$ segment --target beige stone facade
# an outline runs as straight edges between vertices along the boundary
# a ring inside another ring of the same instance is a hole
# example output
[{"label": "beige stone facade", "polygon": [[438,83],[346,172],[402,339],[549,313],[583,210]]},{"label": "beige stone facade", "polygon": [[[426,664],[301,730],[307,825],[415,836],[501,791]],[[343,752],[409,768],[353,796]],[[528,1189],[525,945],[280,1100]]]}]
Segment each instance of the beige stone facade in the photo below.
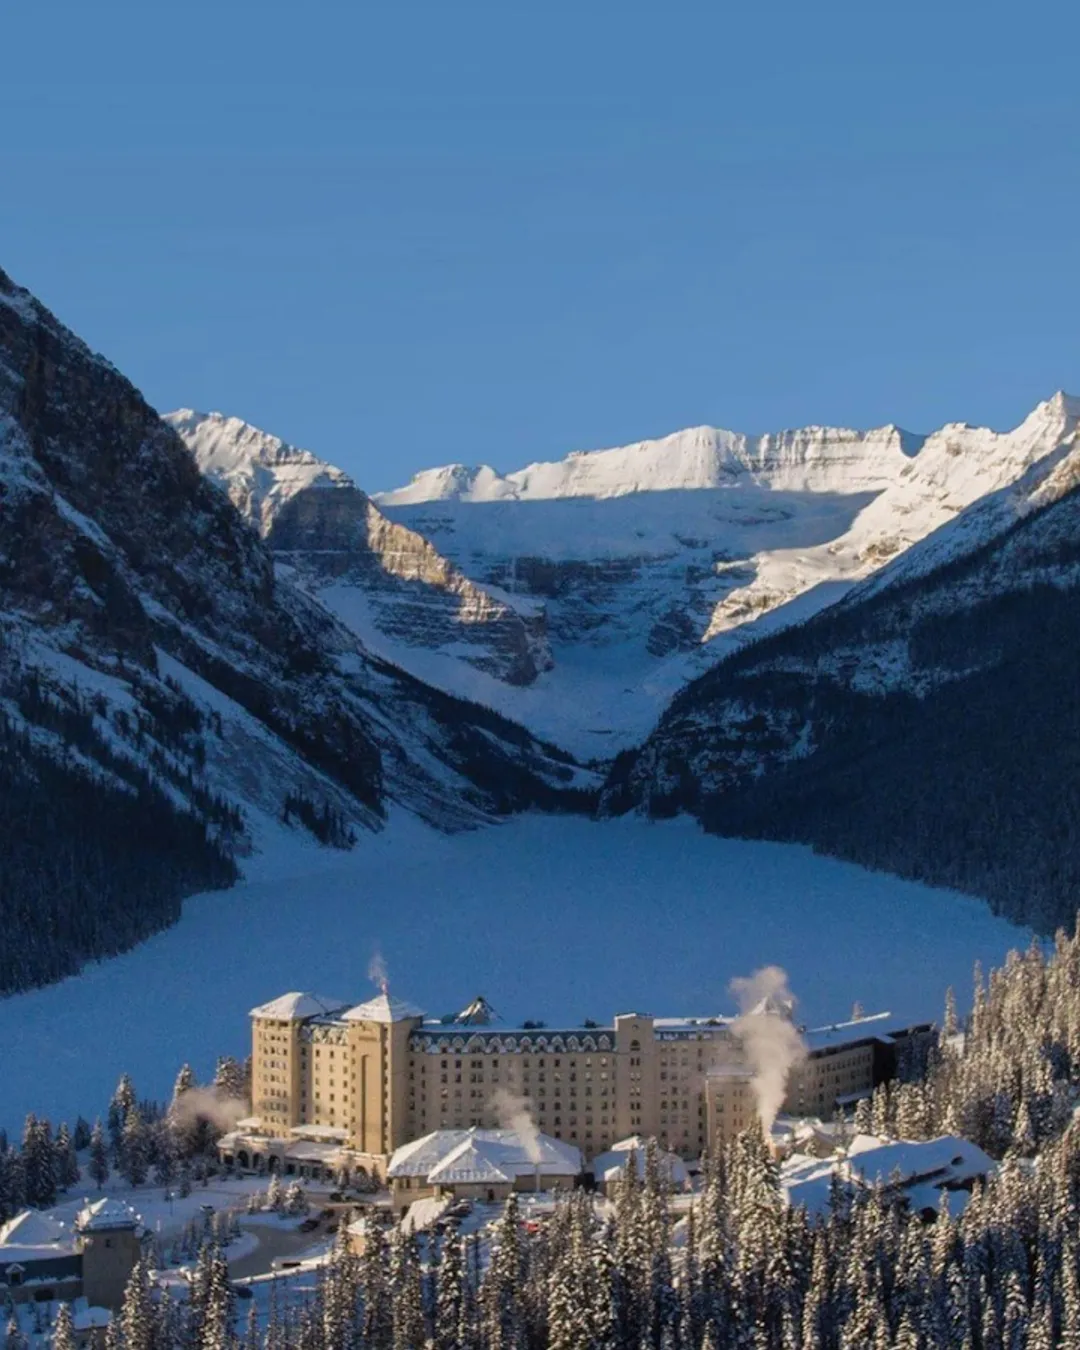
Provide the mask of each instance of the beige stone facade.
[{"label": "beige stone facade", "polygon": [[[293,993],[253,1011],[253,1111],[264,1135],[285,1137],[300,1127],[322,1127],[381,1175],[389,1155],[401,1145],[435,1130],[500,1125],[499,1098],[524,1098],[540,1131],[575,1144],[590,1159],[629,1135],[655,1136],[664,1148],[692,1159],[749,1125],[757,1108],[750,1073],[744,1068],[729,1018],[657,1018],[637,1013],[617,1016],[610,1026],[553,1030],[497,1027],[483,1020],[432,1022],[411,1006],[383,995],[357,1007]],[[807,1032],[808,1058],[790,1076],[784,1109],[794,1114],[832,1117],[838,1103],[867,1091],[888,1075],[896,1038],[930,1029],[898,1027],[886,1014]]]}]

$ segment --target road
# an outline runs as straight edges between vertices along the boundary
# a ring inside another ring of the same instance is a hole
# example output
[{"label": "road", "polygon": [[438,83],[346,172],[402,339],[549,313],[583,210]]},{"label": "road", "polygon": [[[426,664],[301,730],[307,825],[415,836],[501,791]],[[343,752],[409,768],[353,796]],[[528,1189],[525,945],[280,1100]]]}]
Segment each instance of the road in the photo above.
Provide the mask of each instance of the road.
[{"label": "road", "polygon": [[274,1261],[282,1259],[299,1259],[312,1248],[326,1243],[330,1236],[327,1231],[328,1224],[345,1220],[349,1211],[354,1207],[350,1204],[340,1205],[334,1204],[332,1219],[320,1219],[317,1227],[309,1232],[279,1228],[270,1224],[248,1223],[240,1215],[240,1224],[243,1231],[258,1238],[260,1244],[256,1250],[229,1263],[230,1278],[237,1279],[269,1273]]}]

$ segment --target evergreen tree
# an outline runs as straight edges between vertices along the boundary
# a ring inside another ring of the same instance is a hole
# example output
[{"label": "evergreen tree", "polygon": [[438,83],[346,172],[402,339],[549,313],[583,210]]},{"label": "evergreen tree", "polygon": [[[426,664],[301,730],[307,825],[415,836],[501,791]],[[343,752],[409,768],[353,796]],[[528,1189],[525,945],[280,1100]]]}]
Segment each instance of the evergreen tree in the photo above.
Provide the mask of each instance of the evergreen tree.
[{"label": "evergreen tree", "polygon": [[70,1302],[61,1302],[58,1308],[52,1336],[52,1350],[76,1350],[76,1338]]},{"label": "evergreen tree", "polygon": [[146,1181],[149,1168],[149,1134],[141,1113],[138,1108],[133,1107],[126,1115],[121,1142],[120,1157],[118,1167],[121,1175],[130,1186],[137,1187]]},{"label": "evergreen tree", "polygon": [[6,1147],[0,1150],[0,1224],[12,1217],[20,1211],[26,1203],[26,1192],[25,1173],[21,1153],[14,1148]]},{"label": "evergreen tree", "polygon": [[129,1113],[136,1108],[137,1099],[131,1079],[127,1074],[123,1074],[120,1079],[109,1104],[108,1113],[108,1130],[113,1161],[119,1167],[123,1144],[123,1132]]},{"label": "evergreen tree", "polygon": [[197,1080],[191,1066],[185,1062],[178,1073],[174,1085],[172,1097],[172,1105],[176,1104],[183,1094],[197,1087]]},{"label": "evergreen tree", "polygon": [[145,1260],[141,1256],[133,1268],[127,1283],[119,1316],[120,1333],[124,1350],[154,1350],[155,1340],[156,1315],[151,1296],[150,1274]]},{"label": "evergreen tree", "polygon": [[461,1243],[456,1234],[452,1231],[442,1240],[437,1276],[437,1287],[434,1326],[434,1350],[460,1350],[461,1321],[465,1301],[463,1256]]},{"label": "evergreen tree", "polygon": [[172,1185],[176,1177],[176,1163],[174,1135],[167,1120],[158,1122],[154,1132],[156,1139],[154,1173],[154,1183],[166,1189]]},{"label": "evergreen tree", "polygon": [[392,1334],[392,1350],[412,1350],[425,1344],[426,1334],[419,1257],[415,1239],[400,1223],[395,1229],[390,1250],[390,1274]]},{"label": "evergreen tree", "polygon": [[245,1076],[243,1067],[233,1056],[223,1056],[218,1059],[213,1083],[214,1091],[221,1099],[246,1103],[245,1092]]},{"label": "evergreen tree", "polygon": [[487,1350],[519,1350],[523,1339],[518,1292],[522,1284],[523,1264],[516,1193],[511,1192],[495,1230],[491,1256],[481,1291],[482,1336]]},{"label": "evergreen tree", "polygon": [[77,1160],[74,1141],[69,1133],[66,1123],[62,1123],[58,1129],[55,1144],[55,1171],[59,1187],[66,1190],[78,1184],[81,1175]]},{"label": "evergreen tree", "polygon": [[90,1156],[88,1170],[91,1177],[100,1191],[110,1175],[105,1137],[100,1118],[93,1127],[89,1144]]},{"label": "evergreen tree", "polygon": [[22,1163],[26,1200],[28,1204],[47,1208],[55,1203],[57,1188],[55,1149],[50,1125],[47,1121],[38,1119],[32,1112],[26,1118],[22,1146]]}]

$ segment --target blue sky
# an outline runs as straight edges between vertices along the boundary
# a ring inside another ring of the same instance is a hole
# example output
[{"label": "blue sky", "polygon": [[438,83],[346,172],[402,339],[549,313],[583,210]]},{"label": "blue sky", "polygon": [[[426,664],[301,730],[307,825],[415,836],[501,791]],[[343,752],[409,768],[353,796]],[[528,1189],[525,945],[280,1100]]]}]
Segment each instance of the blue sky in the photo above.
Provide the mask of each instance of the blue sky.
[{"label": "blue sky", "polygon": [[1080,86],[1075,69],[1080,17],[1075,3],[714,3],[377,4],[45,3],[4,7],[0,96],[0,264],[127,373],[159,408],[187,405],[233,412],[341,463],[371,490],[397,485],[419,468],[455,460],[503,468],[709,422],[754,432],[817,421],[861,425],[895,421],[918,432],[955,419],[1009,426],[1058,387],[1080,391]]}]

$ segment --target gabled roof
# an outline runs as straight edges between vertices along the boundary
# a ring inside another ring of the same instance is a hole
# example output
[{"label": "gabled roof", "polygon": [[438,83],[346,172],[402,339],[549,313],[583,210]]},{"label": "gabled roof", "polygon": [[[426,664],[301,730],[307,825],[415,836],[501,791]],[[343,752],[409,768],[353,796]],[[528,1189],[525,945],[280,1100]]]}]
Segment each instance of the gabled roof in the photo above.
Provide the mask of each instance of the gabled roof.
[{"label": "gabled roof", "polygon": [[[20,1248],[53,1245],[69,1241],[71,1236],[70,1229],[62,1223],[39,1211],[27,1209],[17,1214],[0,1227],[0,1245],[20,1246]],[[0,1250],[0,1261],[4,1254]]]},{"label": "gabled roof", "polygon": [[384,992],[372,999],[350,1008],[343,1015],[344,1021],[366,1021],[384,1023],[394,1023],[400,1021],[423,1017],[423,1011],[402,999],[393,998]]},{"label": "gabled roof", "polygon": [[[632,1155],[635,1159],[635,1170],[639,1178],[644,1178],[647,1141],[643,1136],[633,1136],[613,1144],[612,1149],[596,1157],[592,1164],[593,1174],[597,1181],[612,1180],[628,1166]],[[683,1161],[679,1156],[659,1148],[658,1159],[661,1174],[674,1186],[685,1186],[689,1181],[689,1174]]]},{"label": "gabled roof", "polygon": [[498,1148],[473,1139],[466,1139],[428,1174],[428,1182],[433,1185],[463,1183],[510,1183],[517,1173],[512,1166],[505,1171],[498,1163],[493,1155],[501,1152]]},{"label": "gabled roof", "polygon": [[309,993],[295,991],[284,994],[269,1002],[252,1009],[249,1016],[282,1020],[301,1020],[316,1016],[331,1015],[348,1006],[347,1001]]},{"label": "gabled roof", "polygon": [[580,1172],[582,1164],[580,1151],[572,1145],[543,1134],[530,1138],[509,1129],[483,1129],[475,1127],[467,1130],[439,1130],[401,1147],[393,1154],[387,1172],[389,1178],[416,1177],[425,1178],[432,1184],[472,1181],[506,1181],[520,1175],[575,1176]]}]

